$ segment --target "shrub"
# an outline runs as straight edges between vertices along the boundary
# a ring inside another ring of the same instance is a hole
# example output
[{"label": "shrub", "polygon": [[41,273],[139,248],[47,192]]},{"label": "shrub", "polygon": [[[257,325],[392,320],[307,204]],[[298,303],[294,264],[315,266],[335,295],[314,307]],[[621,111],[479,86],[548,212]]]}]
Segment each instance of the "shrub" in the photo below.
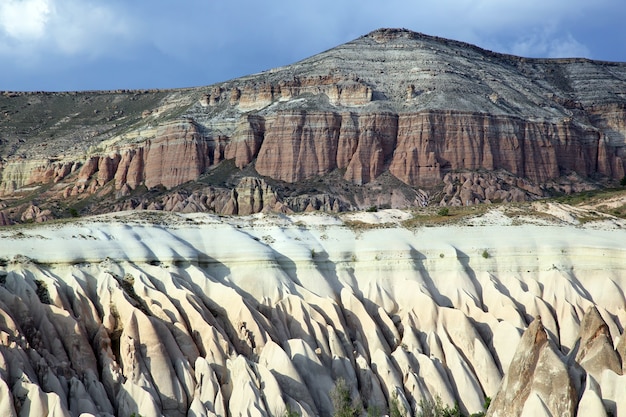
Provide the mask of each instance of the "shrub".
[{"label": "shrub", "polygon": [[47,285],[43,280],[36,280],[33,282],[35,282],[37,289],[36,288],[36,293],[42,304],[52,304],[52,300],[51,300]]},{"label": "shrub", "polygon": [[343,378],[339,378],[336,383],[334,388],[331,392],[330,395],[334,409],[333,417],[356,417],[360,416],[362,409],[361,405],[356,402],[352,399],[349,386]]},{"label": "shrub", "polygon": [[437,215],[442,216],[448,216],[449,214],[449,208],[447,207],[442,207],[437,211]]},{"label": "shrub", "polygon": [[452,409],[449,405],[444,405],[443,402],[438,395],[434,400],[420,400],[419,404],[420,412],[416,415],[419,417],[464,417],[460,410],[458,403],[456,403]]},{"label": "shrub", "polygon": [[626,186],[626,174],[620,181],[620,185],[622,186]]},{"label": "shrub", "polygon": [[490,257],[490,256],[489,252],[485,249],[482,253],[482,257],[486,259]]},{"label": "shrub", "polygon": [[400,410],[400,406],[397,392],[393,392],[392,397],[390,401],[389,408],[389,417],[406,417],[402,411]]},{"label": "shrub", "polygon": [[371,206],[365,210],[367,211],[365,212],[376,212],[378,211],[378,207],[376,206]]},{"label": "shrub", "polygon": [[377,405],[369,405],[367,409],[367,417],[382,417],[383,414],[381,410],[381,407]]}]

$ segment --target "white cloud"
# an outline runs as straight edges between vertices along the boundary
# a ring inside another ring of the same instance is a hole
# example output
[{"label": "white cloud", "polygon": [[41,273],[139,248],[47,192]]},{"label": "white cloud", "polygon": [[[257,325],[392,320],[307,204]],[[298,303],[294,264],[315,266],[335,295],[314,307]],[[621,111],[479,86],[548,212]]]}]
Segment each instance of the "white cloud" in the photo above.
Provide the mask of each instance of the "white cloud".
[{"label": "white cloud", "polygon": [[113,54],[122,50],[125,42],[133,37],[131,19],[115,6],[115,2],[96,2],[92,0],[0,0],[0,57],[13,58],[23,66],[38,65],[43,55],[65,57],[78,56],[97,56],[107,54]]},{"label": "white cloud", "polygon": [[4,0],[0,7],[0,30],[5,33],[8,37],[18,41],[31,40],[43,37],[45,33],[46,26],[49,21],[52,9],[50,4],[50,0]]}]

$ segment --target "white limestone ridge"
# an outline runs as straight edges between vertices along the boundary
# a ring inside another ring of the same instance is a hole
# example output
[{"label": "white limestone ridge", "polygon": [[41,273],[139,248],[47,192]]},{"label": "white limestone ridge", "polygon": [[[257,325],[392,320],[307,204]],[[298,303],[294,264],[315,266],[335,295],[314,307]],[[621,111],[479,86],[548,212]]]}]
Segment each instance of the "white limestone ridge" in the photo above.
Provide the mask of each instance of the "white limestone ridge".
[{"label": "white limestone ridge", "polygon": [[[575,225],[567,216],[514,220],[496,208],[485,215],[451,226],[414,227],[402,222],[412,214],[394,210],[338,216],[260,214],[247,217],[223,217],[205,214],[119,213],[68,222],[0,229],[0,416],[240,416],[283,416],[287,407],[303,416],[330,416],[334,412],[330,394],[339,378],[345,380],[355,400],[386,412],[395,394],[405,416],[420,414],[420,403],[438,398],[452,406],[456,401],[465,415],[481,411],[486,396],[494,399],[486,415],[626,415],[623,391],[626,364],[625,313],[626,263],[626,221],[615,218]],[[553,206],[553,215],[566,213],[562,207]]]}]

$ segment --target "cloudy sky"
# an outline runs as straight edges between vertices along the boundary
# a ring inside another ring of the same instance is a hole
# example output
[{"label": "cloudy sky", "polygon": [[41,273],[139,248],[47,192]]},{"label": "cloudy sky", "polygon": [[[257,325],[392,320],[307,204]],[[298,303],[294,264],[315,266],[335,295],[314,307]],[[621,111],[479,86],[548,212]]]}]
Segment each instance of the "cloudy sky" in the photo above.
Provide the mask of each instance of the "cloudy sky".
[{"label": "cloudy sky", "polygon": [[381,27],[402,27],[421,32],[468,42],[490,50],[532,57],[582,57],[613,61],[626,61],[626,7],[622,0],[320,0],[313,1],[287,0],[250,1],[241,0],[0,0],[0,90],[58,91],[71,90],[165,88],[207,85],[294,62],[353,39]]}]

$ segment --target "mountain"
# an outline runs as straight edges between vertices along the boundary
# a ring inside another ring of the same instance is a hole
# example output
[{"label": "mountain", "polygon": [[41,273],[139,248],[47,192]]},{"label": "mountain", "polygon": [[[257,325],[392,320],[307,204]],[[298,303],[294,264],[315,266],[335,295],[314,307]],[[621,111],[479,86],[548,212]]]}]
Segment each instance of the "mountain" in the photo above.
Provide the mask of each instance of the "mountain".
[{"label": "mountain", "polygon": [[493,53],[464,43],[429,36],[402,29],[381,29],[295,64],[209,86],[179,90],[36,93],[3,92],[0,96],[0,217],[6,223],[133,209],[215,212],[225,214],[247,214],[264,210],[288,212],[311,210],[340,211],[373,206],[399,208],[432,204],[463,205],[487,202],[532,200],[556,193],[566,193],[612,185],[624,177],[626,160],[626,64],[578,59],[531,59]]},{"label": "mountain", "polygon": [[354,208],[423,206],[427,204],[464,205],[482,202],[530,200],[551,194],[601,187],[624,178],[626,158],[626,64],[574,59],[530,59],[494,53],[466,44],[399,29],[382,29],[297,63],[210,86],[182,90],[33,93],[4,92],[0,97],[0,196],[6,221],[13,222],[138,208],[247,214],[265,209],[287,212],[309,210],[341,211]]}]

